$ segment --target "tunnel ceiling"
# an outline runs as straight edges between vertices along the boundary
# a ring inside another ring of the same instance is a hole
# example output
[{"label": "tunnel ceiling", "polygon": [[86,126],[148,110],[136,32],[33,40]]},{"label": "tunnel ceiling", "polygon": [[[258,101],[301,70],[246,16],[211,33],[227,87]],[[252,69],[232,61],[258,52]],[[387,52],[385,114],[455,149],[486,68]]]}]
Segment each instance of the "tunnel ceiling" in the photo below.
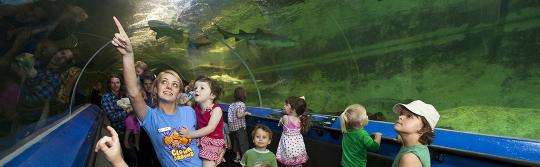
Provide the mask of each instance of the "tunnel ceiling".
[{"label": "tunnel ceiling", "polygon": [[[164,64],[188,73],[199,68],[222,69],[239,69],[240,64],[225,44],[233,48],[250,64],[254,66],[254,72],[264,73],[272,70],[277,66],[286,66],[290,68],[304,67],[316,64],[352,60],[350,55],[355,54],[357,58],[368,56],[375,56],[384,52],[373,54],[363,54],[367,51],[380,51],[392,46],[399,46],[394,50],[411,49],[407,44],[416,42],[412,48],[426,46],[418,42],[425,42],[427,37],[445,41],[452,40],[451,33],[461,33],[466,28],[472,27],[478,30],[495,28],[493,21],[499,13],[497,3],[455,1],[445,2],[433,2],[421,1],[413,3],[390,1],[367,2],[359,1],[324,1],[320,0],[304,1],[236,0],[226,1],[208,0],[204,1],[186,0],[138,0],[136,1],[101,1],[104,5],[97,6],[94,1],[81,2],[87,9],[91,18],[82,27],[81,33],[85,33],[82,38],[90,38],[85,54],[91,51],[112,35],[114,29],[110,20],[111,15],[117,15],[129,30],[138,57],[152,64]],[[264,32],[270,34],[273,39],[257,43],[250,41],[236,41],[230,38],[223,41],[223,34],[218,31],[218,27],[227,32],[238,34],[242,31],[249,33]],[[488,19],[484,17],[475,26],[459,20],[460,14],[478,19],[466,14],[479,8],[488,9],[483,13]],[[159,21],[170,27],[158,27],[156,31],[150,28],[149,21]],[[442,23],[455,21],[455,27],[446,28]],[[160,30],[165,37],[156,39]],[[423,14],[430,14],[434,17],[419,17]],[[110,65],[110,63],[98,61],[100,65]],[[410,31],[399,31],[400,28],[408,28]],[[431,22],[436,22],[441,25],[436,24],[427,26]],[[463,7],[462,3],[467,3],[469,7]],[[106,62],[110,59],[98,59]],[[456,15],[446,15],[449,13],[456,13]],[[275,61],[286,59],[286,62]]]},{"label": "tunnel ceiling", "polygon": [[[92,53],[92,49],[97,48],[112,35],[113,29],[110,17],[114,15],[118,16],[127,28],[133,43],[137,59],[143,60],[150,64],[154,64],[164,68],[171,68],[188,73],[195,71],[216,70],[236,70],[240,64],[237,60],[227,61],[225,59],[237,59],[232,56],[228,47],[235,48],[240,44],[249,45],[230,39],[224,39],[223,35],[217,31],[218,27],[224,31],[237,34],[241,31],[254,33],[259,29],[265,32],[271,32],[278,37],[282,36],[295,43],[297,37],[286,34],[283,23],[272,22],[273,18],[281,13],[280,8],[287,6],[293,6],[305,2],[299,1],[274,1],[270,3],[265,1],[172,1],[155,0],[151,1],[107,1],[102,7],[97,7],[92,3],[84,3],[91,18],[81,26],[81,31],[78,36],[86,47],[81,47],[84,53]],[[118,58],[112,57],[115,51],[109,48],[102,53],[110,56],[99,56],[93,64],[93,69],[98,70],[106,68],[119,69]],[[165,26],[160,25],[152,27],[148,21],[161,21]],[[248,61],[257,61],[249,55],[243,54]],[[165,37],[157,38],[158,34]]]},{"label": "tunnel ceiling", "polygon": [[[380,26],[389,22],[395,22],[416,17],[409,11],[419,8],[431,12],[454,5],[458,5],[461,1],[438,3],[426,3],[419,7],[418,4],[400,3],[393,2],[363,3],[359,1],[342,1],[334,2],[318,0],[310,1],[293,1],[237,0],[225,1],[209,0],[205,1],[173,0],[139,0],[137,1],[103,1],[104,5],[97,7],[94,2],[87,3],[90,19],[82,28],[81,36],[89,39],[84,53],[90,53],[112,35],[114,29],[110,17],[116,14],[128,29],[138,59],[166,68],[173,68],[189,75],[207,74],[208,70],[216,70],[220,72],[233,70],[240,71],[238,75],[247,75],[234,53],[227,47],[231,48],[253,67],[254,72],[263,73],[271,71],[277,67],[298,68],[317,64],[351,60],[349,54],[366,50],[381,49],[388,46],[384,41],[412,35],[410,34],[395,34],[394,26]],[[219,28],[228,33],[238,34],[242,31],[255,34],[259,31],[269,34],[271,39],[257,43],[245,40],[236,41],[232,38],[225,39]],[[95,69],[114,65],[113,69],[120,69],[119,63],[111,61],[112,56],[104,56],[97,59]],[[389,33],[377,37],[381,43],[367,43],[368,37],[373,41],[374,33]],[[148,21],[158,21],[163,23],[153,30]],[[103,53],[110,55],[116,53],[110,48]],[[404,16],[391,20],[392,15]],[[348,36],[352,34],[365,36],[366,37]],[[404,26],[420,26],[413,23]],[[471,9],[460,9],[461,13]],[[378,30],[373,27],[388,28]],[[417,36],[426,35],[419,32]],[[354,50],[360,46],[366,47]],[[278,60],[288,60],[282,63]]]}]

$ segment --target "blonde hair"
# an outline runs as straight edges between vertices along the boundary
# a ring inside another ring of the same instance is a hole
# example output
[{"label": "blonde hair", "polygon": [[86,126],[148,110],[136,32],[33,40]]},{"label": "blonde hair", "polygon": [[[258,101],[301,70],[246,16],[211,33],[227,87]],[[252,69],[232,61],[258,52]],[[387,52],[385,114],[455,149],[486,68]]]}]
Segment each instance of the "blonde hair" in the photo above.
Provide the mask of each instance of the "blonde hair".
[{"label": "blonde hair", "polygon": [[349,106],[348,106],[340,116],[340,120],[341,130],[343,133],[349,131],[347,130],[352,130],[358,128],[362,128],[368,124],[368,118],[365,107],[359,104],[353,104]]},{"label": "blonde hair", "polygon": [[[157,106],[159,103],[159,99],[158,99],[156,90],[158,86],[158,83],[162,80],[164,75],[167,74],[169,74],[178,79],[179,83],[179,91],[178,95],[183,92],[183,83],[181,78],[178,73],[172,70],[166,70],[159,73],[154,81],[153,80],[151,93],[152,99],[152,107]],[[175,102],[175,104],[178,99],[177,97]]]},{"label": "blonde hair", "polygon": [[149,70],[148,69],[148,65],[145,63],[141,61],[137,61],[136,63],[135,61],[135,67],[138,68],[136,67],[143,69],[143,71]]}]

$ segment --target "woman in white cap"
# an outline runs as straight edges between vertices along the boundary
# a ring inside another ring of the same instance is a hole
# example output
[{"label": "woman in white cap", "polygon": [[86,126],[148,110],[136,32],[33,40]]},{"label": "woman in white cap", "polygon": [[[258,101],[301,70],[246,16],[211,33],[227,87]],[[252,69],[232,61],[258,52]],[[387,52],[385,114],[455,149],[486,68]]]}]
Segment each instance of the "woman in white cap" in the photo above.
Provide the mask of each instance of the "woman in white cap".
[{"label": "woman in white cap", "polygon": [[399,117],[394,126],[394,130],[398,133],[402,140],[403,145],[393,162],[392,167],[405,167],[417,166],[430,167],[430,154],[427,145],[430,145],[434,136],[434,129],[440,117],[438,111],[431,104],[427,104],[420,100],[416,100],[407,104],[398,103],[394,106],[393,111],[400,116]]}]

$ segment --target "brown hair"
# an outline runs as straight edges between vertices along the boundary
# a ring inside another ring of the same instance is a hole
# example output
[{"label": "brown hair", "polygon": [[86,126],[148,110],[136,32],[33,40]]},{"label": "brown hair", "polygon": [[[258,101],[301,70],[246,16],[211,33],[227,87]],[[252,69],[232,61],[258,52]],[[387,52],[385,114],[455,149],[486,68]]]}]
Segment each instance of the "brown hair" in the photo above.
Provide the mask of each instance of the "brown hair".
[{"label": "brown hair", "polygon": [[197,82],[205,82],[209,84],[211,92],[215,97],[213,101],[214,102],[216,102],[223,93],[223,91],[221,87],[217,81],[213,79],[204,76],[200,76],[194,81]]},{"label": "brown hair", "polygon": [[141,61],[137,61],[136,63],[135,61],[135,68],[138,68],[136,67],[143,69],[143,71],[147,71],[148,69],[148,65],[145,63]]},{"label": "brown hair", "polygon": [[294,110],[299,117],[299,118],[301,122],[301,133],[305,133],[306,132],[312,127],[310,119],[305,113],[307,110],[307,104],[303,98],[298,97],[294,96],[289,96],[285,101],[285,103],[290,105]]},{"label": "brown hair", "polygon": [[[58,48],[51,53],[46,54],[42,53],[42,56],[37,56],[36,59],[46,63],[43,64],[47,65],[51,62],[53,58],[57,53],[62,51],[69,50],[72,54],[71,58],[62,64],[60,66],[58,69],[60,71],[64,71],[68,69],[70,67],[68,66],[74,65],[77,63],[76,59],[79,55],[80,54],[78,49],[74,48],[66,47],[62,47]],[[45,51],[40,51],[43,52]]]},{"label": "brown hair", "polygon": [[241,87],[237,87],[236,89],[235,87],[234,94],[235,102],[240,101],[244,102],[244,101],[246,98],[246,93],[245,89]]},{"label": "brown hair", "polygon": [[272,132],[270,128],[266,126],[261,124],[257,124],[255,128],[252,131],[252,137],[254,137],[257,130],[260,129],[265,132],[269,135],[269,139],[272,140]]},{"label": "brown hair", "polygon": [[146,71],[142,73],[142,79],[143,81],[146,80],[154,81],[156,76],[151,72],[150,71]]},{"label": "brown hair", "polygon": [[113,78],[118,78],[120,81],[121,83],[121,77],[120,79],[119,75],[113,73],[111,74],[110,74],[107,80],[107,90],[110,91],[111,91],[111,89],[110,85],[112,81],[110,80]]},{"label": "brown hair", "polygon": [[424,145],[431,145],[434,137],[435,137],[435,133],[434,133],[429,125],[428,121],[423,117],[415,114],[415,115],[420,117],[422,121],[423,125],[419,132],[420,133],[422,134],[419,139],[419,142],[423,144]]}]

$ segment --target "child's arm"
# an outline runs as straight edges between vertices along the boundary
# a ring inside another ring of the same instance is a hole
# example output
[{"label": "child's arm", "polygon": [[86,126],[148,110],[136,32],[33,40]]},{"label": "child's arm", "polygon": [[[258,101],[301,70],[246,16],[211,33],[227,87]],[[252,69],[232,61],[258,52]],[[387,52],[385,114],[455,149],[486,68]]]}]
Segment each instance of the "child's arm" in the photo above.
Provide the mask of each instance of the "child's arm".
[{"label": "child's arm", "polygon": [[222,112],[221,108],[217,107],[218,108],[214,108],[211,112],[211,116],[209,122],[207,126],[199,129],[195,131],[191,132],[185,127],[182,127],[182,130],[181,128],[180,132],[184,137],[189,138],[197,138],[205,136],[209,134],[214,131],[222,117]]},{"label": "child's arm", "polygon": [[246,116],[247,115],[251,115],[251,113],[246,111],[244,111],[238,114],[237,115],[238,118],[241,118]]},{"label": "child's arm", "polygon": [[245,104],[238,106],[240,107],[239,110],[238,109],[236,116],[237,114],[237,118],[241,118],[246,116],[247,115],[251,115],[251,113],[246,111]]},{"label": "child's arm", "polygon": [[382,133],[378,132],[374,132],[376,133],[373,133],[374,137],[374,141],[380,145],[382,136]]},{"label": "child's arm", "polygon": [[135,134],[135,145],[134,145],[138,152],[139,150],[140,152],[139,142],[140,144],[140,134]]},{"label": "child's arm", "polygon": [[130,130],[126,128],[124,139],[123,143],[125,147],[126,148],[130,148],[129,137],[131,133],[131,130]]},{"label": "child's arm", "polygon": [[287,126],[287,120],[286,116],[288,115],[284,115],[280,120],[278,124],[279,127],[280,124],[285,126],[286,124]]},{"label": "child's arm", "polygon": [[399,162],[399,166],[402,167],[422,167],[422,165],[420,160],[414,153],[410,153],[410,152],[405,154],[400,158]]},{"label": "child's arm", "polygon": [[242,157],[240,161],[240,163],[242,167],[246,167],[247,165],[248,155],[250,154],[245,154],[248,152],[246,150],[246,153],[245,152],[243,156],[242,154]]},{"label": "child's arm", "polygon": [[371,136],[367,135],[361,135],[361,136],[363,139],[362,140],[365,146],[368,151],[378,151],[380,147],[380,143],[382,134],[380,132],[376,132],[374,133],[375,139],[372,139]]},{"label": "child's arm", "polygon": [[11,48],[1,57],[0,58],[0,74],[4,76],[4,72],[9,73],[12,62],[14,62],[18,52],[20,52],[23,48],[28,39],[31,35],[31,29],[29,28],[22,28],[22,31],[19,32]]},{"label": "child's arm", "polygon": [[134,55],[132,47],[129,38],[123,28],[121,24],[116,17],[112,17],[118,30],[118,33],[115,33],[115,36],[111,42],[122,55],[123,69],[124,80],[126,85],[127,91],[127,95],[130,100],[136,115],[140,120],[144,120],[146,113],[146,104],[141,94],[140,93],[139,88],[137,84],[137,78],[135,70],[134,59]]},{"label": "child's arm", "polygon": [[[246,115],[251,115],[251,113],[250,112],[244,111],[244,112],[243,111],[241,115],[242,115],[241,117],[245,117]],[[240,118],[240,117],[239,118]]]},{"label": "child's arm", "polygon": [[[274,156],[271,164],[272,166],[273,167],[278,167],[276,157]],[[272,152],[272,154],[273,154],[273,153]]]}]

